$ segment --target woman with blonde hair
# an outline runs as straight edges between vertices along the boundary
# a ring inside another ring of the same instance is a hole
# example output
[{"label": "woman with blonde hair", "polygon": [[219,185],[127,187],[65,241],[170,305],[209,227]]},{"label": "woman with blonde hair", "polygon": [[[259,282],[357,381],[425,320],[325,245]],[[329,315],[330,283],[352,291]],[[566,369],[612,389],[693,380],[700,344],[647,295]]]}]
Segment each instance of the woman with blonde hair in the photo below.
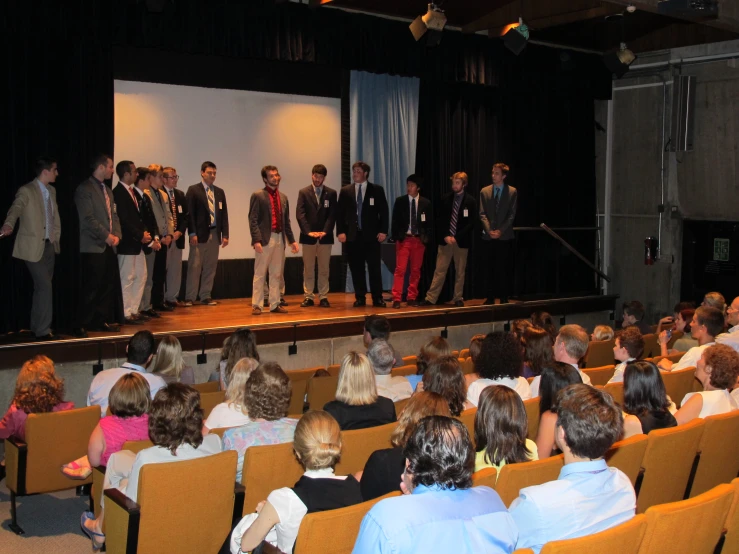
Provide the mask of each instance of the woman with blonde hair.
[{"label": "woman with blonde hair", "polygon": [[229,382],[225,396],[225,401],[215,406],[209,415],[203,426],[203,435],[207,434],[211,429],[240,426],[248,423],[249,419],[245,401],[246,385],[250,375],[258,367],[259,362],[252,358],[243,358],[236,363],[231,372]]},{"label": "woman with blonde hair", "polygon": [[604,341],[613,340],[614,336],[614,332],[613,328],[607,325],[597,325],[594,329],[591,335],[591,341]]},{"label": "woman with blonde hair", "polygon": [[172,335],[167,335],[161,339],[157,349],[156,356],[151,372],[160,376],[168,384],[174,382],[179,382],[190,385],[195,383],[194,371],[192,367],[186,366],[183,358],[181,345],[178,339]]},{"label": "woman with blonde hair", "polygon": [[449,404],[445,398],[435,392],[423,391],[415,394],[411,397],[400,415],[397,426],[391,437],[392,448],[378,450],[371,454],[360,476],[362,496],[364,501],[377,498],[391,492],[399,490],[401,477],[405,468],[405,458],[403,454],[403,449],[419,421],[427,416],[436,415],[451,417]]},{"label": "woman with blonde hair", "polygon": [[258,503],[255,513],[245,516],[231,534],[231,553],[254,551],[265,540],[284,553],[292,553],[302,519],[306,514],[354,505],[363,502],[359,484],[353,476],[334,476],[334,468],[341,455],[341,431],[337,422],[326,411],[310,411],[303,415],[296,427],[293,443],[295,455],[306,470],[304,474],[292,488],[282,488],[271,492],[266,500]]},{"label": "woman with blonde hair", "polygon": [[395,422],[396,418],[394,403],[389,398],[378,396],[374,371],[368,358],[363,354],[353,351],[345,355],[341,363],[335,400],[326,404],[323,409],[334,417],[338,422],[342,430],[361,429],[373,427]]}]

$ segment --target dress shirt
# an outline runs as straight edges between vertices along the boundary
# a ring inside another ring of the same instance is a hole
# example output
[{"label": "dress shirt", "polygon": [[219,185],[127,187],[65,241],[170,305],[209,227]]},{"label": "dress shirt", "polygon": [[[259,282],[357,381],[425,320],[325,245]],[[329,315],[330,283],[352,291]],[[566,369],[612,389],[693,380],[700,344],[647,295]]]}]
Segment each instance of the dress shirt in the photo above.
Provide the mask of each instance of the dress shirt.
[{"label": "dress shirt", "polygon": [[475,406],[478,406],[479,397],[483,390],[488,387],[494,385],[505,386],[513,390],[518,393],[522,400],[526,400],[532,397],[530,386],[526,378],[521,377],[511,378],[504,377],[497,379],[490,379],[482,378],[475,381],[469,385],[467,395],[467,400]]},{"label": "dress shirt", "polygon": [[[533,380],[530,385],[531,394],[531,398],[539,397],[539,388],[541,376],[536,376]],[[569,364],[577,370],[580,375],[583,384],[591,385],[591,380],[589,376],[585,373],[575,364]]]},{"label": "dress shirt", "polygon": [[320,198],[322,194],[323,188],[323,186],[319,187],[316,187],[312,185],[313,191],[316,198],[316,200],[320,208]]},{"label": "dress shirt", "polygon": [[166,386],[165,382],[160,376],[147,372],[145,368],[139,365],[128,362],[123,364],[121,368],[114,368],[102,371],[95,376],[90,386],[87,398],[87,406],[99,405],[103,416],[108,406],[108,398],[110,391],[115,384],[122,376],[135,371],[141,374],[147,381],[150,387],[152,400],[158,390]]},{"label": "dress shirt", "polygon": [[405,377],[388,375],[376,375],[377,394],[390,399],[395,402],[408,398],[414,393],[409,382]]},{"label": "dress shirt", "polygon": [[420,223],[420,216],[418,212],[418,207],[420,195],[413,197],[410,195],[408,195],[409,203],[409,224],[405,234],[412,234],[412,214],[413,216],[412,204],[415,200],[416,224],[417,230],[418,232],[418,223]]},{"label": "dress shirt", "polygon": [[[210,227],[214,227],[216,226],[218,206],[216,205],[215,192],[213,189],[214,211],[214,218],[212,224],[210,224]],[[206,195],[206,209],[208,206],[207,204],[208,200],[208,190],[214,188],[207,185],[201,181],[202,186],[203,185]],[[195,234],[194,231],[191,236]]]},{"label": "dress shirt", "polygon": [[50,232],[53,227],[54,221],[53,204],[52,202],[51,209],[51,214],[47,210],[47,206],[50,201],[50,194],[47,186],[43,184],[40,180],[36,179],[36,182],[41,192],[43,199],[45,218],[46,223],[45,228],[45,239],[48,240],[50,239]]},{"label": "dress shirt", "polygon": [[488,487],[448,490],[435,486],[427,487],[419,484],[409,495],[385,499],[376,504],[363,519],[353,551],[354,554],[364,554],[453,552],[457,554],[487,553],[491,554],[510,553],[514,550],[518,535],[516,527],[505,506],[496,492]]},{"label": "dress shirt", "polygon": [[557,480],[537,486],[526,487],[520,490],[519,496],[511,505],[509,511],[519,531],[519,538],[516,548],[531,548],[538,554],[545,543],[552,541],[570,539],[590,535],[613,527],[631,519],[635,515],[636,495],[628,477],[617,468],[609,468],[604,459],[594,461],[570,463],[563,467]]},{"label": "dress shirt", "polygon": [[359,183],[355,183],[355,200],[357,200],[359,195],[359,188],[361,185],[362,196],[363,200],[365,198],[367,190],[367,186],[368,182],[366,180],[365,182]]},{"label": "dress shirt", "polygon": [[722,333],[717,336],[715,342],[720,344],[724,344],[730,347],[739,352],[739,324],[730,328],[727,333]]},{"label": "dress shirt", "polygon": [[672,365],[671,371],[675,371],[691,367],[697,367],[697,362],[701,357],[705,349],[715,344],[715,342],[711,342],[703,345],[694,347],[684,354],[679,361]]},{"label": "dress shirt", "polygon": [[493,188],[493,199],[499,202],[502,194],[503,185],[497,186],[499,185],[494,185]]},{"label": "dress shirt", "polygon": [[630,363],[637,360],[634,358],[630,358],[623,362],[622,362],[615,366],[614,374],[608,382],[609,383],[616,383],[624,381],[624,374],[626,366]]}]

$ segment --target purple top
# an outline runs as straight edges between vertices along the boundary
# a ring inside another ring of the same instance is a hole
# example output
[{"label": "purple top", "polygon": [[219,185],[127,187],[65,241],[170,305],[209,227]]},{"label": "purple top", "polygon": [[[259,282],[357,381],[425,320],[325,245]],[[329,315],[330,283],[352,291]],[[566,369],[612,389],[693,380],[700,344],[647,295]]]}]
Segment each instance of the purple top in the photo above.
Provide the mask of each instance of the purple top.
[{"label": "purple top", "polygon": [[[25,441],[25,425],[28,415],[26,412],[19,408],[13,403],[5,414],[0,423],[0,439],[6,439],[12,437]],[[53,412],[66,411],[74,408],[74,402],[61,402],[52,409]]]}]

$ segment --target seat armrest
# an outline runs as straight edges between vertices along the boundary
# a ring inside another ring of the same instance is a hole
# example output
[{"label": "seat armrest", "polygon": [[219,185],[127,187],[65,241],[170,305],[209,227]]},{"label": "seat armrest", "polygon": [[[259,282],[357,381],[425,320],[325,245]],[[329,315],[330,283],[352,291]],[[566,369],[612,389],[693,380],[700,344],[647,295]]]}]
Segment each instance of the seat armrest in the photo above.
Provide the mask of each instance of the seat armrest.
[{"label": "seat armrest", "polygon": [[110,554],[133,554],[137,551],[141,510],[139,505],[117,489],[105,489],[104,494],[106,499],[105,516],[106,552]]},{"label": "seat armrest", "polygon": [[14,437],[9,437],[5,442],[6,470],[6,483],[9,489],[17,495],[21,496],[26,494],[26,476],[27,466],[28,444]]},{"label": "seat armrest", "polygon": [[234,504],[232,522],[232,528],[241,521],[245,497],[245,486],[239,483],[234,483]]}]

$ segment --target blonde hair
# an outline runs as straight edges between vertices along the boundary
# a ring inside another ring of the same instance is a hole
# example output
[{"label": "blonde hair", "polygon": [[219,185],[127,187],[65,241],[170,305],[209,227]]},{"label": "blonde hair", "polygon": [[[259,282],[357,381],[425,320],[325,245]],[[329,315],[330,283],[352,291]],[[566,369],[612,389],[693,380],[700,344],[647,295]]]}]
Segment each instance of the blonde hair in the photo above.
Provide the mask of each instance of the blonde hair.
[{"label": "blonde hair", "polygon": [[315,470],[334,467],[340,458],[342,445],[340,425],[328,412],[310,410],[300,418],[296,427],[293,442],[293,448],[302,465],[308,470]]},{"label": "blonde hair", "polygon": [[396,447],[404,447],[415,428],[417,423],[426,416],[437,415],[451,417],[448,401],[438,393],[426,391],[422,391],[412,395],[401,413],[396,427],[391,436],[391,442]]},{"label": "blonde hair", "polygon": [[163,168],[161,164],[150,164],[148,167],[149,170],[158,174],[163,172]]},{"label": "blonde hair", "polygon": [[594,340],[601,341],[605,341],[614,339],[614,330],[610,326],[606,325],[599,325],[594,328],[593,333]]},{"label": "blonde hair", "polygon": [[454,181],[456,179],[461,179],[466,187],[467,183],[468,185],[468,175],[464,172],[455,172],[450,178],[450,180]]},{"label": "blonde hair", "polygon": [[246,384],[251,373],[259,366],[259,362],[249,357],[240,359],[232,369],[227,389],[225,395],[225,401],[230,405],[235,405],[239,407],[244,415],[248,415],[245,403]]},{"label": "blonde hair", "polygon": [[167,335],[162,338],[157,349],[155,361],[151,372],[155,374],[166,375],[174,375],[178,381],[185,365],[182,355],[182,349],[179,341],[174,335]]},{"label": "blonde hair", "polygon": [[376,386],[375,373],[367,356],[358,352],[352,351],[345,355],[341,363],[336,394],[336,399],[349,405],[366,405],[375,403],[378,397]]}]

